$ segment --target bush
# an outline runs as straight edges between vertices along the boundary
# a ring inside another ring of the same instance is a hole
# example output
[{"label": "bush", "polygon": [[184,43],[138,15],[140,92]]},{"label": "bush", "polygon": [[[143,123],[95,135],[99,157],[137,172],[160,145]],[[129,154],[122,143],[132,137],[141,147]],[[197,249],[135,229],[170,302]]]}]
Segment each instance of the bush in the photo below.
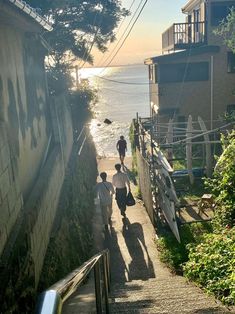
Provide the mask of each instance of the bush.
[{"label": "bush", "polygon": [[223,229],[226,225],[233,226],[235,225],[235,165],[234,161],[235,151],[235,129],[226,137],[222,137],[222,142],[224,150],[216,165],[214,173],[212,179],[206,179],[206,184],[211,191],[215,198],[216,204],[215,215],[213,223],[215,231],[219,231]]},{"label": "bush", "polygon": [[189,280],[193,280],[203,287],[208,291],[212,293],[225,304],[231,305],[235,305],[235,228],[225,230],[220,234],[212,234],[204,235],[202,243],[196,246],[188,245],[189,253],[189,260],[184,267],[184,273]]},{"label": "bush", "polygon": [[97,100],[97,91],[86,83],[87,82],[80,84],[78,89],[74,91],[70,91],[69,98],[71,109],[73,125],[73,128],[76,135],[83,126],[85,124],[92,118],[91,107]]},{"label": "bush", "polygon": [[182,264],[188,261],[188,257],[189,251],[188,244],[193,243],[195,244],[200,242],[203,234],[206,233],[211,232],[212,228],[210,223],[204,222],[205,223],[200,223],[187,225],[183,225],[180,230],[181,242],[180,244],[169,230],[168,234],[165,232],[161,238],[157,242],[157,247],[160,252],[160,260],[165,263],[173,272],[180,273],[183,271]]}]

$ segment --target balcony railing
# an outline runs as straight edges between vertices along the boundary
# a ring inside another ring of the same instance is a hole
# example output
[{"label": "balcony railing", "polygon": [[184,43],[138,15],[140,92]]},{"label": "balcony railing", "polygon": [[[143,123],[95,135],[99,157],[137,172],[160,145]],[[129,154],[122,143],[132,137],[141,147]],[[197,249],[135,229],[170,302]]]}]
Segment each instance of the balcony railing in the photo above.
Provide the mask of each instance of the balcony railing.
[{"label": "balcony railing", "polygon": [[162,34],[162,50],[164,51],[169,50],[174,50],[187,49],[191,47],[198,46],[206,44],[206,23],[204,22],[194,22],[192,23],[175,23]]}]

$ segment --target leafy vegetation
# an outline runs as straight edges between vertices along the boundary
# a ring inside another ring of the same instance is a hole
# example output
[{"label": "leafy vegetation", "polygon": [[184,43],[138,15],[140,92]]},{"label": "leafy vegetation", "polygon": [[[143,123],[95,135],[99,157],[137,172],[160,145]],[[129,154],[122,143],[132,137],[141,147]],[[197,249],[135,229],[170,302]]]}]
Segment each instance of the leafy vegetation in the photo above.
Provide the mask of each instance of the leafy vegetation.
[{"label": "leafy vegetation", "polygon": [[208,187],[211,191],[214,196],[216,203],[215,217],[213,222],[215,231],[219,231],[226,226],[230,226],[230,227],[235,225],[235,163],[234,159],[235,153],[235,129],[226,137],[222,136],[223,153],[219,159],[216,166],[212,179],[207,179],[206,183]]},{"label": "leafy vegetation", "polygon": [[77,0],[39,0],[27,0],[28,3],[39,10],[42,15],[52,24],[53,30],[44,34],[45,39],[47,40],[51,48],[50,55],[52,55],[55,63],[57,64],[67,64],[73,62],[76,58],[92,64],[93,62],[93,58],[91,52],[92,48],[95,47],[103,52],[107,50],[107,43],[115,41],[115,29],[122,17],[128,15],[128,11],[122,8],[120,0],[89,0],[85,1]]},{"label": "leafy vegetation", "polygon": [[86,63],[93,64],[92,50],[94,47],[102,52],[105,52],[109,43],[112,43],[115,39],[115,31],[121,19],[130,13],[121,6],[121,1],[117,0],[89,0],[85,1],[77,0],[39,0],[27,0],[27,2],[39,11],[52,26],[53,30],[49,32],[44,32],[43,37],[48,43],[50,47],[46,64],[46,68],[48,76],[48,81],[49,91],[51,95],[57,95],[68,92],[71,88],[73,83],[71,76],[71,69],[77,69],[76,65],[79,63],[78,67],[82,68]]},{"label": "leafy vegetation", "polygon": [[213,222],[213,229],[214,233],[204,236],[201,243],[197,245],[189,245],[189,260],[184,267],[185,275],[190,279],[195,281],[212,293],[218,298],[225,303],[231,305],[235,305],[235,215],[235,164],[234,160],[235,152],[235,132],[234,130],[226,137],[222,137],[222,142],[224,151],[217,163],[212,179],[207,179],[207,184],[214,196],[216,202],[215,215]]},{"label": "leafy vegetation", "polygon": [[200,243],[202,237],[204,233],[208,233],[212,231],[211,224],[207,222],[203,222],[205,223],[200,223],[187,225],[183,225],[180,230],[181,243],[179,243],[171,232],[163,231],[160,238],[156,242],[158,250],[160,251],[160,258],[162,262],[166,263],[169,268],[173,271],[171,272],[182,273],[183,269],[183,263],[188,262],[188,257],[189,251],[188,244],[192,243],[196,244]]},{"label": "leafy vegetation", "polygon": [[[233,130],[226,137],[222,137],[222,142],[223,152],[218,161],[211,179],[206,179],[206,187],[209,193],[213,194],[214,199],[216,203],[215,216],[212,223],[202,223],[182,226],[180,233],[182,242],[179,244],[171,233],[163,232],[163,236],[157,242],[157,246],[161,254],[160,257],[170,268],[174,272],[183,272],[187,278],[194,281],[209,292],[213,294],[224,303],[228,305],[235,305],[235,163],[234,159],[235,153],[235,131]],[[192,195],[186,193],[183,198],[187,203],[188,197],[192,200]],[[200,187],[196,186],[194,193],[199,192],[203,190],[202,183]]]},{"label": "leafy vegetation", "polygon": [[235,19],[235,11],[233,7],[230,11],[230,14],[224,19],[220,25],[215,31],[216,34],[222,37],[223,37],[224,41],[228,48],[230,48],[235,54],[235,35],[234,31]]},{"label": "leafy vegetation", "polygon": [[215,296],[226,304],[231,305],[235,305],[235,228],[225,230],[219,234],[212,234],[204,235],[202,243],[196,246],[188,245],[189,253],[189,260],[184,267],[184,272],[187,278],[193,280],[210,292],[214,294]]}]

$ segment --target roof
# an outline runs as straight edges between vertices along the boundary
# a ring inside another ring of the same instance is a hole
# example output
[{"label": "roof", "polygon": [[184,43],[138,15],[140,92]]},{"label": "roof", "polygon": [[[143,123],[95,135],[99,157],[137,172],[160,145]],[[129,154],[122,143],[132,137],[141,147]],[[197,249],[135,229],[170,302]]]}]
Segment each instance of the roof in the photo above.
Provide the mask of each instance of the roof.
[{"label": "roof", "polygon": [[44,18],[40,15],[37,13],[36,9],[35,9],[28,5],[25,1],[19,0],[6,0],[11,3],[19,9],[21,10],[33,19],[45,29],[48,31],[50,31],[52,30],[52,26],[47,22],[45,18]]},{"label": "roof", "polygon": [[190,49],[178,52],[172,53],[165,55],[158,56],[146,59],[144,63],[147,65],[170,61],[174,61],[174,60],[183,58],[191,56],[198,55],[206,53],[217,53],[220,51],[220,47],[218,46],[213,46],[207,45],[209,46],[204,46]]},{"label": "roof", "polygon": [[182,12],[185,13],[189,12],[190,10],[195,9],[196,5],[198,5],[200,2],[200,0],[189,0],[186,4],[182,9]]}]

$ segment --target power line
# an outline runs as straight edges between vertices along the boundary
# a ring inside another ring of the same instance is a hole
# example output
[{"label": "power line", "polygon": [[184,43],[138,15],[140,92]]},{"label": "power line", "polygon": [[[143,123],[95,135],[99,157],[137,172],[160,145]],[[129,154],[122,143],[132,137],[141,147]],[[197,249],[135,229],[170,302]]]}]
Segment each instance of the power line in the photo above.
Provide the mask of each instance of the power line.
[{"label": "power line", "polygon": [[115,83],[129,85],[145,85],[154,84],[152,83],[146,83],[140,82],[142,83],[132,82],[125,82],[116,80],[108,79],[104,77],[96,75],[93,76],[103,80],[108,81]]},{"label": "power line", "polygon": [[[116,35],[116,37],[121,28],[127,16],[125,16],[123,20],[121,22],[117,30]],[[98,66],[100,65],[103,60],[105,56],[105,53],[104,53],[100,60],[99,59]],[[128,11],[130,11],[132,7],[136,0],[133,0],[129,8],[128,7]],[[110,42],[107,48],[107,51],[106,52],[108,52],[108,50],[111,44],[111,42]]]},{"label": "power line", "polygon": [[117,42],[115,46],[103,63],[104,65],[107,60],[108,62],[108,59],[112,58],[112,56],[119,44],[125,35],[128,29],[136,15],[140,7],[144,0],[140,0],[140,2],[133,15],[131,19],[125,29],[121,36]]},{"label": "power line", "polygon": [[[149,95],[149,92],[144,92],[130,93],[116,90],[103,87],[98,87],[98,89],[106,90],[112,92],[120,94],[133,95]],[[158,92],[151,92],[151,94],[158,94]]]},{"label": "power line", "polygon": [[[86,59],[83,62],[81,66],[79,64],[79,68],[83,68],[87,61],[91,51],[95,43],[96,38],[101,26],[102,20],[103,18],[102,14],[104,10],[105,5],[107,4],[107,0],[105,0],[105,2],[102,8],[100,22],[97,26],[98,26],[94,35],[93,40],[90,47],[87,51],[87,55]],[[96,14],[94,20],[93,26],[95,27],[95,25],[96,19],[98,15],[98,11],[97,9]]]},{"label": "power line", "polygon": [[138,14],[132,25],[127,34],[123,40],[120,46],[114,55],[108,63],[104,68],[103,70],[109,66],[116,56],[120,50],[123,46],[125,42],[129,36],[132,30],[139,18],[142,12],[148,1],[149,0],[145,0],[145,1]]}]

